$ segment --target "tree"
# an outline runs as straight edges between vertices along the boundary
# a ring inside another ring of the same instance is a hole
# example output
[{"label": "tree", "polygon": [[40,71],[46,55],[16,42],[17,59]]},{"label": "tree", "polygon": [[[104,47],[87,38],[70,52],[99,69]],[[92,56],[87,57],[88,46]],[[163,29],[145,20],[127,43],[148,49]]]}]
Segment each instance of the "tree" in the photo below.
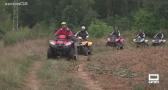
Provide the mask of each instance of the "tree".
[{"label": "tree", "polygon": [[159,30],[159,25],[158,21],[152,12],[150,12],[146,10],[141,9],[135,14],[134,19],[134,27],[133,25],[134,28],[132,29],[140,30],[140,29],[144,31],[149,35],[151,35],[155,33],[156,33],[157,30]]}]

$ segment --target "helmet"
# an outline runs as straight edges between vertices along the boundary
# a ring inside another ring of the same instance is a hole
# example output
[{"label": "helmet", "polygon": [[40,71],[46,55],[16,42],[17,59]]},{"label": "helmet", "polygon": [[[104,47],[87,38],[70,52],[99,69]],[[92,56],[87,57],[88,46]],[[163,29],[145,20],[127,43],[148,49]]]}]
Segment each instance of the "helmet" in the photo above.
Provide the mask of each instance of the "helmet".
[{"label": "helmet", "polygon": [[67,23],[66,22],[62,22],[61,25],[66,25]]},{"label": "helmet", "polygon": [[82,25],[81,30],[85,30],[86,28],[87,27],[83,26]]}]

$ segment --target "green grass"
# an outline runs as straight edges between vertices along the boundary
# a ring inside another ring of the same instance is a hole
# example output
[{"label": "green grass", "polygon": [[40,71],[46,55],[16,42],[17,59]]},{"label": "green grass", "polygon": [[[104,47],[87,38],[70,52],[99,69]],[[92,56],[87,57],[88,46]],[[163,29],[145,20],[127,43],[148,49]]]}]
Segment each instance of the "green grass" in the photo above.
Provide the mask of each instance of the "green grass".
[{"label": "green grass", "polygon": [[41,70],[40,72],[39,70],[39,74],[38,74],[42,81],[43,82],[42,85],[41,89],[46,90],[86,90],[85,86],[84,88],[84,83],[79,79],[75,78],[75,75],[71,75],[73,74],[71,72],[75,65],[74,63],[70,61],[60,60],[59,61],[53,60],[49,60],[45,62],[45,64]]},{"label": "green grass", "polygon": [[135,86],[134,84],[133,90],[145,90],[145,86],[142,84],[136,84]]},{"label": "green grass", "polygon": [[0,48],[3,48],[3,41],[0,40]]},{"label": "green grass", "polygon": [[0,90],[19,90],[21,87],[26,74],[27,74],[28,69],[31,65],[33,61],[34,60],[30,58],[31,56],[27,57],[15,58],[2,59],[1,57],[0,64]]},{"label": "green grass", "polygon": [[25,40],[33,38],[33,34],[30,30],[29,28],[25,28],[20,31],[11,31],[7,32],[3,38],[4,42],[5,45],[9,45],[19,42],[25,41]]},{"label": "green grass", "polygon": [[37,24],[36,26],[32,28],[26,27],[22,27],[18,30],[20,31],[9,31],[4,34],[2,38],[2,39],[4,42],[5,46],[12,45],[19,42],[23,42],[25,41],[39,38],[51,36],[53,35],[52,33],[53,31],[49,29],[49,27],[45,25]]}]

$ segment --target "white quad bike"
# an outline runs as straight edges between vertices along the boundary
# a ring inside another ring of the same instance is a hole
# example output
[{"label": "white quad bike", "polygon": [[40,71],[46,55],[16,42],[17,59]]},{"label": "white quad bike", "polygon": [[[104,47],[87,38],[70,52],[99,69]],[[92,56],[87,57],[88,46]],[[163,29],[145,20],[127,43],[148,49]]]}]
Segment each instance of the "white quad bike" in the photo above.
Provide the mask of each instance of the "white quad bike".
[{"label": "white quad bike", "polygon": [[149,46],[148,42],[150,41],[144,38],[142,38],[139,36],[134,39],[133,40],[134,43],[136,43],[136,47],[141,47],[139,46],[145,47]]},{"label": "white quad bike", "polygon": [[163,45],[167,42],[166,41],[165,39],[154,38],[152,41],[152,45],[155,46]]}]

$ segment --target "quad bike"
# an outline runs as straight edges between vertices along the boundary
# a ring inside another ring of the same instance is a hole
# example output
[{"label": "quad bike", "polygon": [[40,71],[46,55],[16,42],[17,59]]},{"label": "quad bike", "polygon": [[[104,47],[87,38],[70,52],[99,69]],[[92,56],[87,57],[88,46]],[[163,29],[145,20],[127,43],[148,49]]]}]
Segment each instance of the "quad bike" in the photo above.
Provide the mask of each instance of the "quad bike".
[{"label": "quad bike", "polygon": [[148,42],[149,41],[145,39],[140,37],[139,35],[138,37],[137,37],[134,39],[133,40],[134,43],[136,43],[136,47],[145,46],[143,47],[149,46]]},{"label": "quad bike", "polygon": [[86,39],[82,39],[82,37],[77,37],[78,43],[77,45],[78,51],[80,54],[85,54],[83,55],[87,56],[92,54],[92,50],[93,42],[89,41]]},{"label": "quad bike", "polygon": [[55,40],[50,40],[49,42],[49,46],[47,54],[47,58],[53,58],[62,57],[62,56],[66,57],[70,59],[75,59],[76,61],[77,57],[77,49],[76,44],[73,40],[69,39],[64,35],[57,35]]},{"label": "quad bike", "polygon": [[152,45],[155,46],[157,46],[162,45],[166,43],[166,40],[157,38],[154,38],[152,41]]},{"label": "quad bike", "polygon": [[117,49],[123,49],[124,47],[124,39],[122,37],[118,37],[118,39],[116,36],[112,35],[113,36],[109,36],[107,39],[107,41],[106,46],[117,47]]}]

